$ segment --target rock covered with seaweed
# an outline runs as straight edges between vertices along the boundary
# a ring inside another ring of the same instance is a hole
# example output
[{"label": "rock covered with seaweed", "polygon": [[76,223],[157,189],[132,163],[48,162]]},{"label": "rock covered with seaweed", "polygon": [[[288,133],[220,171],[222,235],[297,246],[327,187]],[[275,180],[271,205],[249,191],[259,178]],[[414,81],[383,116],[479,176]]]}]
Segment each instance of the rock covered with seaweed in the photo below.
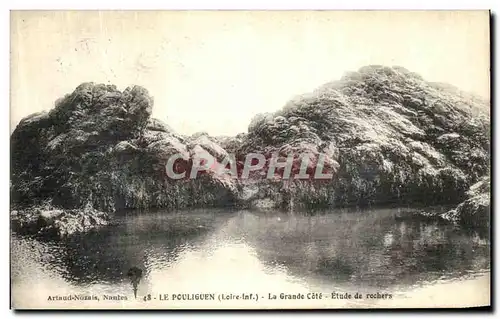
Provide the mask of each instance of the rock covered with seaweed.
[{"label": "rock covered with seaweed", "polygon": [[170,209],[197,206],[225,205],[233,201],[236,189],[229,183],[208,172],[196,179],[173,181],[165,178],[165,164],[171,154],[181,153],[186,155],[187,166],[193,156],[200,152],[222,149],[213,143],[209,144],[209,138],[198,137],[187,139],[177,134],[165,124],[151,117],[153,102],[146,89],[138,86],[131,87],[121,92],[115,86],[90,83],[83,83],[74,92],[57,101],[55,107],[48,112],[30,115],[21,121],[11,136],[11,197],[13,204],[20,207],[15,216],[32,215],[35,207],[49,201],[54,208],[66,210],[83,209],[87,207],[107,213],[113,212],[117,209],[162,207]]},{"label": "rock covered with seaweed", "polygon": [[465,201],[461,203],[455,208],[441,215],[442,219],[453,221],[465,226],[474,228],[479,227],[487,229],[490,227],[490,214],[491,210],[490,203],[490,176],[485,176],[478,182],[471,186],[467,193],[467,197]]},{"label": "rock covered with seaweed", "polygon": [[33,235],[42,237],[59,238],[64,238],[79,233],[83,233],[109,224],[109,216],[105,213],[92,208],[88,205],[81,209],[64,209],[53,207],[49,202],[38,205],[29,207],[25,207],[21,210],[11,210],[12,230],[20,234]]},{"label": "rock covered with seaweed", "polygon": [[278,153],[283,161],[289,153],[299,155],[306,152],[315,156],[320,153],[326,155],[326,165],[333,174],[332,181],[326,182],[296,180],[272,182],[261,179],[259,190],[253,198],[269,198],[279,205],[290,204],[334,206],[412,204],[435,205],[464,201],[468,188],[489,171],[490,126],[488,102],[443,84],[427,82],[418,75],[400,67],[366,66],[356,72],[348,73],[339,81],[327,83],[313,92],[296,97],[286,104],[283,109],[274,113],[259,114],[252,121],[238,151],[242,155],[251,152],[260,152],[266,154]]},{"label": "rock covered with seaweed", "polygon": [[[461,204],[443,217],[452,220],[476,220],[483,224],[483,210],[489,202],[489,190],[476,194],[472,186],[489,173],[490,151],[490,119],[488,102],[447,85],[429,82],[401,67],[368,66],[347,74],[341,80],[325,84],[313,92],[293,98],[278,112],[255,115],[246,132],[233,137],[212,137],[203,132],[188,136],[177,134],[166,124],[151,117],[153,100],[145,88],[134,86],[122,91],[111,85],[84,83],[73,92],[58,100],[51,111],[30,115],[22,120],[11,135],[11,201],[17,207],[12,217],[14,225],[28,225],[66,234],[84,231],[107,223],[107,214],[125,208],[145,209],[152,208],[178,209],[191,207],[262,203],[272,207],[336,207],[378,205],[422,205]],[[172,155],[180,154],[184,158],[176,163],[189,174],[195,156],[209,157],[218,164],[230,154],[235,154],[239,167],[248,153],[264,154],[267,160],[264,171],[274,153],[284,162],[290,153],[294,156],[291,179],[283,180],[283,169],[277,169],[275,176],[252,174],[250,179],[235,179],[218,174],[211,168],[192,178],[173,180],[166,176],[165,166]],[[305,156],[310,160],[306,172],[312,176],[319,154],[324,155],[324,169],[334,176],[329,180],[293,179],[299,168],[298,157]],[[52,214],[53,211],[67,211],[67,214]],[[92,216],[94,222],[87,222],[86,215]]]}]

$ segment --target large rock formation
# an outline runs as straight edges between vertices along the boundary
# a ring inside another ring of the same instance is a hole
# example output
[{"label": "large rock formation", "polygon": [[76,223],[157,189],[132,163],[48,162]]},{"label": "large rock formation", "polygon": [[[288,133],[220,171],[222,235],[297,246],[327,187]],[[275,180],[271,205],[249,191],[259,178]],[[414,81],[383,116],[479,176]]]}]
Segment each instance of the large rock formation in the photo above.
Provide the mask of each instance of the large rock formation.
[{"label": "large rock formation", "polygon": [[[490,135],[489,107],[487,102],[446,85],[426,82],[419,76],[399,67],[368,66],[346,75],[339,81],[326,84],[311,93],[299,96],[292,100],[281,110],[272,114],[260,114],[252,120],[239,150],[241,156],[250,152],[260,152],[266,154],[279,153],[283,161],[289,152],[297,155],[308,153],[316,156],[320,153],[326,154],[326,166],[333,175],[332,181],[297,180],[293,182],[261,180],[255,198],[270,198],[278,204],[294,204],[337,206],[377,204],[387,205],[407,203],[427,205],[433,204],[456,203],[463,200],[469,187],[489,171],[489,155]],[[255,180],[251,187],[255,188]]]},{"label": "large rock formation", "polygon": [[[428,205],[465,203],[446,216],[454,220],[471,212],[470,207],[483,207],[490,198],[487,191],[480,198],[465,192],[482,177],[489,175],[490,126],[488,102],[446,85],[427,82],[417,75],[399,67],[368,66],[345,76],[339,81],[326,84],[311,93],[295,97],[279,112],[257,115],[251,122],[246,133],[231,137],[211,137],[205,133],[198,133],[188,137],[177,134],[165,124],[151,117],[153,102],[146,89],[136,86],[120,91],[110,85],[82,84],[72,93],[58,100],[52,111],[30,115],[21,121],[11,136],[12,169],[11,180],[11,197],[16,210],[13,218],[23,225],[42,222],[47,225],[58,225],[59,209],[70,211],[71,223],[87,223],[78,210],[97,216],[92,225],[106,224],[106,218],[95,212],[101,211],[107,213],[126,208],[145,209],[155,207],[173,209],[188,207],[262,203],[272,207],[305,207],[368,205]],[[236,153],[237,168],[240,173],[246,155],[250,153],[264,154],[268,161],[262,171],[266,172],[270,157],[277,153],[283,162],[289,153],[295,156],[291,180],[282,180],[283,169],[278,169],[272,179],[261,172],[252,172],[249,179],[236,180],[215,173],[229,153]],[[167,177],[165,167],[169,158],[179,153],[185,158],[175,163],[189,175],[196,157],[211,158],[215,164],[194,179],[185,178],[176,180]],[[324,172],[333,173],[333,178],[327,180],[293,179],[300,166],[298,158],[304,156],[310,159],[306,172],[313,176],[320,154],[324,155]],[[50,206],[50,219],[34,207],[48,202]],[[84,226],[70,229],[83,232],[90,227]],[[67,234],[67,228],[56,226]]]},{"label": "large rock formation", "polygon": [[120,93],[115,86],[86,83],[81,85],[72,93],[57,101],[54,109],[49,112],[30,115],[21,121],[11,136],[12,171],[11,176],[11,192],[13,204],[18,208],[17,218],[30,215],[33,206],[50,201],[53,206],[68,210],[89,207],[108,213],[117,209],[162,207],[170,209],[197,206],[230,205],[235,197],[236,188],[226,180],[222,180],[210,171],[200,174],[199,178],[175,180],[166,178],[165,165],[171,154],[184,154],[186,166],[190,166],[192,158],[200,152],[226,152],[204,135],[187,140],[174,132],[166,125],[155,119],[150,118],[153,102],[147,91],[137,85]]}]

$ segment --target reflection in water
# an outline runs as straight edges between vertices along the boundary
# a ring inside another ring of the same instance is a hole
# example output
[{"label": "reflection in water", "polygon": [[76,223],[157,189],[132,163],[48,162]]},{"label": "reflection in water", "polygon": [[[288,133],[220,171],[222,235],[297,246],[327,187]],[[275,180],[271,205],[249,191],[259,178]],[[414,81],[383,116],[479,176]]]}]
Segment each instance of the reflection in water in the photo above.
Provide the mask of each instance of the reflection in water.
[{"label": "reflection in water", "polygon": [[127,273],[127,276],[130,280],[132,284],[134,293],[134,297],[137,298],[137,294],[138,286],[142,277],[142,270],[136,267],[131,267]]},{"label": "reflection in water", "polygon": [[487,269],[489,264],[489,244],[477,236],[470,236],[452,225],[415,219],[397,220],[392,210],[379,210],[375,212],[343,212],[313,217],[283,215],[266,218],[264,228],[261,216],[249,215],[242,223],[245,227],[247,240],[257,247],[260,259],[270,265],[282,264],[298,276],[315,277],[322,281],[345,282],[352,284],[380,287],[387,287],[397,284],[410,285],[423,281],[430,281],[449,276],[458,276],[480,269]]},{"label": "reflection in water", "polygon": [[[65,291],[81,292],[86,291],[130,295],[131,276],[135,278],[139,295],[151,292],[163,292],[169,287],[177,292],[212,291],[219,289],[233,289],[241,292],[266,289],[270,286],[309,291],[318,287],[340,287],[358,289],[393,289],[425,284],[452,277],[460,277],[490,269],[489,240],[473,232],[467,232],[452,225],[409,218],[403,219],[395,218],[402,213],[395,210],[358,211],[335,211],[314,216],[246,211],[232,212],[216,210],[199,210],[191,212],[171,213],[139,213],[116,216],[113,225],[99,231],[60,242],[45,242],[13,235],[12,248],[12,281],[14,289],[33,289],[33,285],[44,283]],[[134,268],[143,270],[140,276],[129,271]]]}]

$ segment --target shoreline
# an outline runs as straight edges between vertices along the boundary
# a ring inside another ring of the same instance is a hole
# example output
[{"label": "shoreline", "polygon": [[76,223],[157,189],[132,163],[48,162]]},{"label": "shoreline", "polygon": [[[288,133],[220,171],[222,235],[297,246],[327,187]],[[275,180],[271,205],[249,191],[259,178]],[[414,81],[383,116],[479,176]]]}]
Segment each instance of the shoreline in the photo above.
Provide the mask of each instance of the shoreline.
[{"label": "shoreline", "polygon": [[[383,209],[391,209],[399,211],[395,218],[400,220],[409,219],[415,220],[420,219],[460,225],[461,223],[455,219],[445,217],[457,205],[437,205],[433,206],[413,205],[380,205],[360,206],[326,207],[307,208],[299,207],[292,210],[288,209],[269,207],[253,207],[249,205],[234,205],[216,206],[204,208],[199,207],[176,209],[155,208],[151,209],[125,209],[111,213],[101,212],[90,207],[82,209],[60,209],[47,204],[30,206],[25,209],[19,208],[10,210],[10,229],[21,235],[32,235],[43,238],[63,239],[75,235],[97,230],[101,227],[112,225],[112,217],[118,215],[126,215],[126,212],[140,212],[146,214],[163,213],[167,214],[176,213],[184,213],[188,211],[202,211],[208,209],[231,211],[251,210],[267,214],[300,214],[312,216],[322,214],[326,211],[336,212],[343,211],[351,212],[360,211],[368,211]],[[488,228],[484,225],[465,225],[461,226],[467,226],[472,230],[478,230],[483,231]]]},{"label": "shoreline", "polygon": [[[368,294],[387,293],[392,295],[392,299],[334,300],[330,299],[314,300],[273,300],[263,299],[258,302],[244,303],[240,300],[229,300],[222,302],[185,301],[167,302],[153,299],[146,304],[141,298],[135,299],[131,295],[130,283],[126,281],[111,283],[101,282],[82,286],[64,279],[60,273],[51,267],[40,267],[39,264],[43,258],[43,250],[30,244],[31,240],[23,240],[16,248],[21,249],[14,260],[13,269],[12,304],[17,309],[28,308],[75,309],[79,308],[120,309],[146,306],[151,309],[187,309],[208,307],[212,309],[244,308],[289,309],[324,308],[400,308],[456,307],[489,306],[491,269],[477,269],[466,274],[450,278],[427,281],[419,281],[411,285],[393,285],[382,289],[371,285],[361,285],[351,282],[328,284],[324,281],[309,277],[305,278],[291,274],[293,281],[285,280],[279,267],[269,272],[262,273],[258,268],[249,268],[251,277],[258,281],[248,280],[238,283],[231,280],[221,282],[222,278],[235,276],[239,273],[230,267],[227,271],[214,268],[219,266],[217,259],[200,259],[202,255],[188,255],[191,259],[163,269],[168,272],[163,275],[155,271],[140,289],[142,294],[162,295],[166,294],[199,292],[214,293],[256,293],[267,296],[271,293],[303,294],[320,293],[331,295],[332,291],[354,294],[358,292],[364,295]],[[105,294],[126,296],[127,300],[101,300],[97,302],[90,300],[54,300],[47,303],[47,297],[56,295],[101,296]],[[207,272],[189,276],[182,276],[187,265],[195,266],[199,262],[206,264]],[[160,279],[172,276],[179,279],[167,286]],[[273,282],[277,284],[270,287],[257,285],[259,281]],[[250,256],[241,256],[241,263],[251,262]],[[29,257],[24,262],[22,256]],[[212,278],[206,282],[206,276]]]}]

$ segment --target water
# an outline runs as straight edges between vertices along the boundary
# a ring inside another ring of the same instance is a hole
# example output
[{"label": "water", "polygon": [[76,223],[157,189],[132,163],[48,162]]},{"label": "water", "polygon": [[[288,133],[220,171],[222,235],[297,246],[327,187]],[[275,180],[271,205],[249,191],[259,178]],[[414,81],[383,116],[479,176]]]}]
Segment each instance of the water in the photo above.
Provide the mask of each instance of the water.
[{"label": "water", "polygon": [[[460,298],[472,303],[489,303],[490,242],[485,235],[464,230],[448,224],[415,219],[396,209],[353,211],[340,210],[320,213],[314,216],[299,213],[289,214],[273,212],[214,210],[198,210],[173,213],[157,212],[142,213],[138,212],[120,214],[114,217],[112,225],[98,231],[63,241],[41,241],[12,234],[11,255],[12,294],[15,307],[141,308],[211,308],[215,307],[232,308],[279,308],[397,306],[425,306],[425,300],[434,304],[446,305],[458,302],[452,291],[461,291]],[[214,294],[216,301],[182,300],[176,302],[160,300],[162,295],[183,294]],[[143,269],[143,277],[138,288],[138,298],[134,299],[133,288],[125,273],[133,266]],[[357,294],[391,294],[391,298],[377,299],[331,299],[334,292]],[[99,296],[100,301],[48,301],[48,296],[65,296],[70,294]],[[252,293],[261,300],[218,300],[220,293],[237,295]],[[280,294],[316,293],[316,299],[302,300],[280,300]],[[121,300],[103,300],[104,295],[120,296]],[[274,293],[278,300],[270,299]]]}]

